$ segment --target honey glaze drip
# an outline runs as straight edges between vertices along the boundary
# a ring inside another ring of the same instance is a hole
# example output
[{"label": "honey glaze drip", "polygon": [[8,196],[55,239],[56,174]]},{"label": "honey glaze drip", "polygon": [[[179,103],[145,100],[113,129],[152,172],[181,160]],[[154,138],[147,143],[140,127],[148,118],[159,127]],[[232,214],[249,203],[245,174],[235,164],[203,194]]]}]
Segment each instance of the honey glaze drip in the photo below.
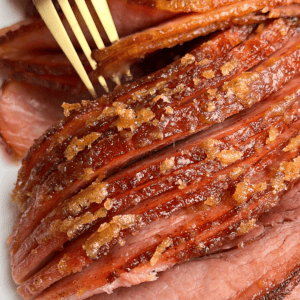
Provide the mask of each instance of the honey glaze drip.
[{"label": "honey glaze drip", "polygon": [[86,252],[87,256],[92,259],[97,259],[97,254],[100,248],[104,245],[108,243],[114,238],[118,237],[120,231],[126,229],[140,221],[141,217],[138,215],[127,214],[129,215],[122,215],[113,217],[109,223],[104,223],[99,227],[98,231],[93,234],[85,243],[82,247]]},{"label": "honey glaze drip", "polygon": [[91,148],[92,143],[98,139],[102,135],[101,133],[93,132],[80,139],[76,138],[78,137],[73,138],[69,145],[65,151],[65,157],[68,159],[66,160],[70,160],[75,156],[81,151],[85,149],[85,147]]},{"label": "honey glaze drip", "polygon": [[156,250],[150,261],[150,265],[152,266],[156,265],[156,264],[159,260],[162,254],[167,248],[171,246],[173,242],[171,238],[169,237],[167,237],[167,238],[163,240],[161,244],[157,246]]}]

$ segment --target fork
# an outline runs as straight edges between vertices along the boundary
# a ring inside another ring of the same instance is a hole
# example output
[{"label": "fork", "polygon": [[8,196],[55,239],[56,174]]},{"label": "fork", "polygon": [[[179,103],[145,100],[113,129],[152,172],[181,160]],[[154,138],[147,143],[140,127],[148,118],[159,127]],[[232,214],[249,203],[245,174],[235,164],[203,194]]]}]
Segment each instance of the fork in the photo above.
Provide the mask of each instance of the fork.
[{"label": "fork", "polygon": [[[52,0],[34,0],[37,10],[55,39],[73,66],[93,98],[97,98],[97,94],[89,77],[82,64],[76,51],[52,2]],[[72,30],[93,70],[95,70],[98,65],[91,55],[91,49],[86,40],[70,4],[68,0],[57,0]],[[90,0],[111,43],[118,41],[119,37],[106,0]],[[101,49],[105,47],[85,0],[75,0],[76,5],[94,40],[97,47]],[[107,93],[109,91],[107,84],[103,76],[99,76],[98,80]],[[120,84],[119,80],[116,76],[114,79],[117,84]]]}]

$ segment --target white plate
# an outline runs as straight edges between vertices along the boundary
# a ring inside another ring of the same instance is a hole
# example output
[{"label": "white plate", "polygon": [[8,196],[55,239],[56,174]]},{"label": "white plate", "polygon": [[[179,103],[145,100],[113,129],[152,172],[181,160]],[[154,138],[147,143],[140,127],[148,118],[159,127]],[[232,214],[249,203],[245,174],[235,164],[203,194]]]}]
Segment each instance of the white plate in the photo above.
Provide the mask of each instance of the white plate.
[{"label": "white plate", "polygon": [[[9,255],[6,244],[6,239],[11,233],[15,218],[15,209],[10,200],[10,195],[17,177],[17,173],[19,166],[18,164],[14,164],[9,162],[8,158],[4,155],[3,151],[0,151],[0,196],[1,194],[0,203],[0,300],[19,300],[21,299],[16,292],[16,286],[13,281],[11,276],[10,261]],[[23,19],[25,14],[24,11],[25,1],[21,0],[0,0],[0,28],[9,26]]]}]

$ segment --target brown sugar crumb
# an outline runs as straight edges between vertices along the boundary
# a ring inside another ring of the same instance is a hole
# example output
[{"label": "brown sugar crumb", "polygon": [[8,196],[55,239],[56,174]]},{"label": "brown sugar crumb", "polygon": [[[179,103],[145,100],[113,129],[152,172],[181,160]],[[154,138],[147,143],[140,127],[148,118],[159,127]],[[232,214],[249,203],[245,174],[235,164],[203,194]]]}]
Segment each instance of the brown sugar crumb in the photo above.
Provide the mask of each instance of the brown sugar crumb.
[{"label": "brown sugar crumb", "polygon": [[232,148],[229,150],[223,150],[219,153],[216,154],[216,158],[221,162],[223,166],[227,166],[242,158],[243,156],[243,152],[238,151]]},{"label": "brown sugar crumb", "polygon": [[58,270],[61,275],[64,276],[68,275],[72,273],[72,269],[70,265],[69,267],[67,263],[70,258],[67,254],[64,254],[64,255],[60,261],[59,260],[58,266]]},{"label": "brown sugar crumb", "polygon": [[97,258],[97,254],[99,249],[104,245],[110,242],[114,238],[118,237],[120,231],[126,229],[135,224],[142,218],[138,215],[129,214],[127,215],[122,215],[113,217],[109,223],[104,223],[99,227],[98,231],[91,235],[82,247],[86,252],[88,257],[92,259]]},{"label": "brown sugar crumb", "polygon": [[163,240],[161,244],[157,246],[156,250],[150,261],[150,265],[152,266],[156,265],[156,264],[160,258],[162,254],[166,249],[167,248],[171,246],[173,241],[172,240],[170,237],[167,237],[167,238]]},{"label": "brown sugar crumb", "polygon": [[152,123],[154,126],[158,126],[159,124],[159,120],[155,119],[152,121]]},{"label": "brown sugar crumb", "polygon": [[82,209],[82,208],[87,207],[92,203],[96,203],[100,204],[107,196],[108,194],[107,190],[108,184],[105,182],[101,182],[101,180],[97,179],[96,181],[92,183],[89,187],[81,191],[70,199],[67,209],[70,214],[75,215],[79,213]]},{"label": "brown sugar crumb", "polygon": [[220,151],[218,147],[215,147],[220,144],[220,141],[212,139],[209,139],[202,143],[202,147],[205,149],[207,156],[208,159],[212,160],[216,158],[216,154],[220,152]]},{"label": "brown sugar crumb", "polygon": [[194,85],[196,86],[200,83],[201,79],[200,80],[197,76],[196,78],[193,78]]},{"label": "brown sugar crumb", "polygon": [[155,117],[155,114],[148,108],[146,109],[144,108],[139,111],[135,112],[131,109],[118,110],[116,112],[119,117],[117,121],[114,124],[118,129],[119,132],[125,128],[130,128],[132,132],[136,130],[140,125],[147,122],[151,120]]},{"label": "brown sugar crumb", "polygon": [[212,102],[208,102],[206,108],[207,112],[211,112],[215,110],[216,108],[215,104]]},{"label": "brown sugar crumb", "polygon": [[215,97],[217,92],[217,91],[216,87],[215,89],[208,89],[207,92],[211,97]]},{"label": "brown sugar crumb", "polygon": [[278,174],[276,177],[271,179],[270,183],[273,189],[274,189],[273,193],[280,192],[280,191],[284,191],[286,188],[286,186],[284,182],[283,175],[284,174]]},{"label": "brown sugar crumb", "polygon": [[202,75],[204,77],[207,79],[212,79],[214,76],[214,71],[212,70],[207,70],[203,72]]},{"label": "brown sugar crumb", "polygon": [[157,82],[156,86],[152,87],[149,89],[142,89],[132,94],[131,96],[134,101],[142,101],[142,99],[148,95],[153,95],[167,83],[166,81],[162,81],[158,83]]},{"label": "brown sugar crumb", "polygon": [[286,181],[291,181],[296,179],[300,177],[300,156],[299,156],[296,158],[291,162],[283,162],[280,164],[279,171],[283,173],[284,174],[284,178],[282,178]]},{"label": "brown sugar crumb", "polygon": [[184,67],[185,66],[189,65],[195,62],[195,57],[191,54],[187,53],[189,54],[187,54],[183,57],[181,59],[181,63]]},{"label": "brown sugar crumb", "polygon": [[66,232],[69,239],[73,239],[74,238],[77,231],[81,229],[84,225],[89,224],[96,220],[100,218],[104,218],[107,214],[107,210],[103,208],[101,208],[93,214],[91,212],[87,212],[83,215],[79,217],[74,218],[70,216],[61,223],[60,230],[62,232]]},{"label": "brown sugar crumb", "polygon": [[[276,21],[276,25],[279,25],[280,27],[279,32],[280,30],[280,34],[283,36],[286,36],[289,28],[286,25],[285,21],[281,18],[277,20]],[[269,13],[272,14],[272,12]]]},{"label": "brown sugar crumb", "polygon": [[62,106],[64,109],[64,114],[67,118],[70,114],[70,111],[74,110],[76,111],[80,110],[81,106],[81,104],[79,103],[70,104],[68,103],[63,103]]},{"label": "brown sugar crumb", "polygon": [[181,180],[180,178],[176,183],[176,184],[180,186],[177,188],[181,189],[185,189],[187,186],[186,182]]},{"label": "brown sugar crumb", "polygon": [[208,64],[209,62],[210,64],[210,60],[206,58],[202,60],[198,62],[197,61],[195,65],[199,65],[203,66]]},{"label": "brown sugar crumb", "polygon": [[173,107],[167,106],[165,109],[166,114],[173,114],[174,112],[175,111],[171,108]]},{"label": "brown sugar crumb", "polygon": [[290,139],[288,144],[283,150],[286,152],[290,151],[293,152],[297,151],[300,146],[300,134],[299,134],[294,138]]},{"label": "brown sugar crumb", "polygon": [[224,65],[221,66],[220,69],[223,75],[225,76],[232,72],[238,65],[238,60],[235,58],[232,59],[224,64]]},{"label": "brown sugar crumb", "polygon": [[274,190],[273,193],[279,192],[285,190],[286,188],[285,181],[290,181],[298,179],[300,176],[300,156],[299,156],[290,162],[285,161],[281,163],[276,174],[274,178],[271,179],[271,185]]},{"label": "brown sugar crumb", "polygon": [[107,210],[110,210],[112,208],[115,201],[116,200],[110,199],[112,198],[107,198],[107,199],[104,204],[104,208]]},{"label": "brown sugar crumb", "polygon": [[161,175],[162,174],[166,174],[173,170],[175,167],[175,157],[171,157],[173,158],[167,159],[161,163],[160,168]]},{"label": "brown sugar crumb", "polygon": [[213,195],[211,196],[209,196],[205,202],[204,200],[204,204],[212,207],[217,205],[220,201],[221,200],[217,197]]},{"label": "brown sugar crumb", "polygon": [[66,156],[67,160],[71,160],[73,157],[77,155],[77,153],[85,149],[86,145],[89,148],[91,148],[91,144],[96,140],[102,135],[101,133],[93,132],[91,133],[80,139],[79,139],[76,137],[72,139],[72,140],[65,151],[65,158]]},{"label": "brown sugar crumb", "polygon": [[166,120],[164,114],[163,113],[160,120],[162,121],[165,121]]},{"label": "brown sugar crumb", "polygon": [[269,136],[266,141],[266,144],[270,144],[270,143],[274,142],[279,134],[278,130],[276,128],[272,127],[271,127],[269,131]]},{"label": "brown sugar crumb", "polygon": [[254,101],[255,100],[250,97],[250,90],[249,88],[252,83],[259,78],[259,77],[258,73],[252,72],[246,72],[231,80],[231,81],[224,83],[223,88],[224,92],[226,90],[228,95],[234,95],[238,98],[240,99],[241,103],[247,105],[251,105]]},{"label": "brown sugar crumb", "polygon": [[243,167],[236,167],[238,168],[234,168],[232,172],[229,173],[229,177],[231,180],[235,180],[246,171],[245,170]]},{"label": "brown sugar crumb", "polygon": [[[155,131],[157,132],[151,132],[150,135],[151,139],[154,140],[163,140],[164,137],[163,132],[159,131]],[[147,145],[146,143],[145,146]]]},{"label": "brown sugar crumb", "polygon": [[90,102],[90,100],[82,100],[81,103],[82,107],[86,107]]},{"label": "brown sugar crumb", "polygon": [[162,94],[157,96],[152,100],[153,102],[154,103],[155,103],[161,99],[164,101],[162,102],[170,103],[170,101],[168,97],[166,95]]},{"label": "brown sugar crumb", "polygon": [[251,184],[249,179],[245,179],[244,182],[241,182],[237,184],[235,192],[233,195],[233,197],[238,204],[241,204],[247,201],[248,197],[257,192],[261,192],[267,189],[267,185],[266,182],[255,184]]},{"label": "brown sugar crumb", "polygon": [[90,180],[91,178],[91,176],[94,172],[92,168],[86,168],[82,171],[84,172],[77,178],[80,180]]},{"label": "brown sugar crumb", "polygon": [[248,233],[250,231],[257,227],[256,222],[256,218],[255,220],[254,218],[246,222],[241,222],[239,228],[237,230],[238,235],[244,235]]}]

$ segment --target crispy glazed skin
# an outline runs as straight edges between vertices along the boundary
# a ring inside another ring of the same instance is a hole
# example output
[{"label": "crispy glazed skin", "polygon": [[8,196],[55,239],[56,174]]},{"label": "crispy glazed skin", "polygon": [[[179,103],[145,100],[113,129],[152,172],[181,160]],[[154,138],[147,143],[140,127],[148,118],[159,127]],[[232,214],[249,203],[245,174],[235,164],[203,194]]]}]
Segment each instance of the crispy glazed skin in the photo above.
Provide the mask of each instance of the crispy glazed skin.
[{"label": "crispy glazed skin", "polygon": [[[65,105],[65,118],[46,131],[33,145],[23,161],[12,199],[18,203],[21,215],[8,242],[12,260],[12,271],[15,282],[19,284],[18,292],[25,299],[45,300],[58,299],[84,299],[98,293],[109,292],[120,286],[128,286],[157,279],[154,274],[193,258],[219,251],[234,238],[242,236],[255,228],[258,218],[275,206],[288,190],[292,190],[300,178],[300,87],[300,30],[298,18],[269,20],[283,16],[296,17],[300,12],[298,1],[256,1],[212,1],[205,7],[198,1],[133,1],[176,12],[161,12],[136,6],[140,14],[132,17],[141,20],[131,29],[130,18],[121,36],[143,28],[143,22],[152,25],[174,18],[177,12],[197,12],[180,16],[169,22],[125,38],[104,50],[95,53],[102,74],[119,76],[126,71],[132,62],[159,49],[172,46],[221,29],[207,41],[167,67],[132,83],[118,87],[111,93],[97,100]],[[32,47],[40,33],[48,34],[41,20],[32,19],[0,38],[0,65],[6,68],[14,78],[59,90],[82,92],[82,85],[78,86],[78,79],[64,58],[55,54],[51,62],[45,51],[35,62]],[[2,95],[8,102],[18,87],[25,96],[30,85],[13,81],[6,84]],[[294,259],[288,257],[285,271],[273,280],[275,286],[298,270]],[[250,298],[267,295],[269,287],[261,285],[259,289],[251,287],[243,291],[243,296]],[[34,45],[45,49],[58,49],[51,38]],[[150,10],[156,14],[156,18],[143,20]],[[122,3],[115,15],[121,15],[127,4]],[[23,45],[21,41],[24,34],[32,44]],[[9,107],[2,104],[0,110]]]},{"label": "crispy glazed skin", "polygon": [[[253,220],[275,205],[286,189],[290,189],[298,179],[298,134],[300,123],[297,112],[300,105],[298,80],[300,61],[299,43],[300,37],[297,20],[279,19],[263,23],[257,28],[252,25],[234,27],[217,35],[168,67],[133,83],[121,87],[102,99],[74,106],[66,107],[67,117],[44,134],[31,149],[23,163],[14,195],[23,213],[10,240],[14,280],[21,284],[19,292],[26,300],[39,294],[36,299],[47,299],[87,297],[126,284],[121,280],[137,272],[143,281],[152,280],[151,272],[162,270],[196,256],[200,256],[215,250],[231,236],[246,233],[254,226]],[[68,240],[72,240],[64,250],[42,267]],[[189,136],[175,148],[159,149]],[[143,160],[134,165],[129,165],[139,159]],[[169,216],[174,218],[170,227]],[[152,154],[154,150],[161,150],[156,154]]]}]

